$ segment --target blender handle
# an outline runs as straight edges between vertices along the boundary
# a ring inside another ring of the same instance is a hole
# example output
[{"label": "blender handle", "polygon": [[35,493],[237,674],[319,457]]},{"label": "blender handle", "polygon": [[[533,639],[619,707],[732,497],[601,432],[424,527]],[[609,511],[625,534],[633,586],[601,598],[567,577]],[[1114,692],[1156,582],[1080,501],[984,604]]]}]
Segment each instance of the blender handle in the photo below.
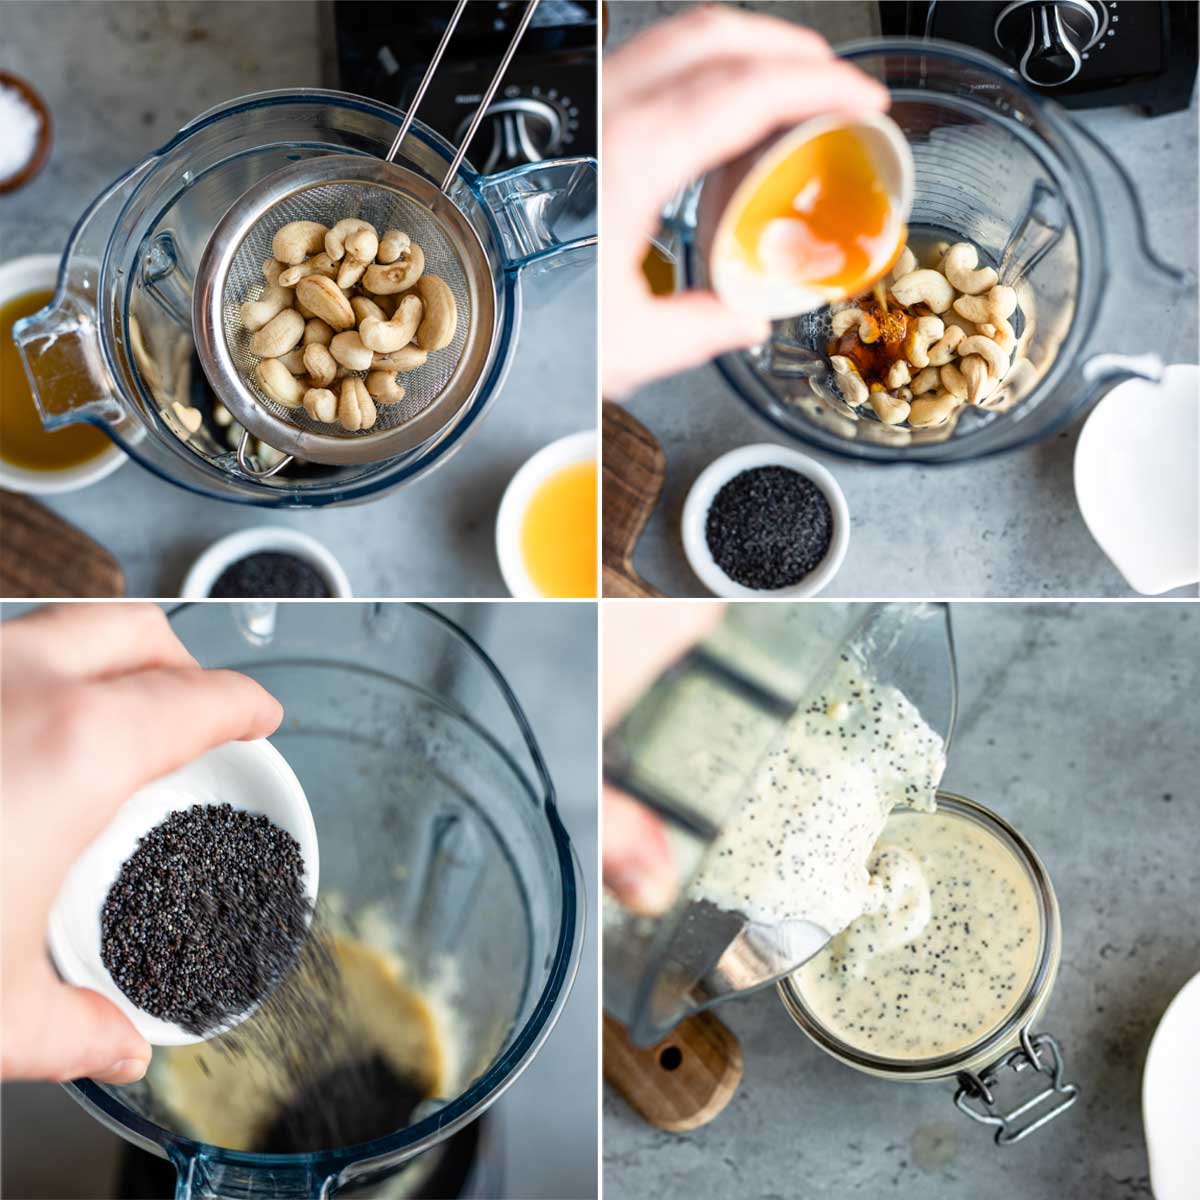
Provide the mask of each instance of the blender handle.
[{"label": "blender handle", "polygon": [[566,265],[583,253],[593,253],[598,242],[595,229],[598,168],[596,159],[584,156],[525,164],[492,176],[477,178],[472,187],[496,220],[509,268],[518,271],[537,263],[556,266]]},{"label": "blender handle", "polygon": [[260,470],[254,467],[249,457],[248,450],[250,436],[248,432],[243,430],[237,452],[237,462],[241,470],[249,477],[261,480],[269,479],[281,471],[294,461],[294,455],[286,455],[278,462],[266,470]]}]

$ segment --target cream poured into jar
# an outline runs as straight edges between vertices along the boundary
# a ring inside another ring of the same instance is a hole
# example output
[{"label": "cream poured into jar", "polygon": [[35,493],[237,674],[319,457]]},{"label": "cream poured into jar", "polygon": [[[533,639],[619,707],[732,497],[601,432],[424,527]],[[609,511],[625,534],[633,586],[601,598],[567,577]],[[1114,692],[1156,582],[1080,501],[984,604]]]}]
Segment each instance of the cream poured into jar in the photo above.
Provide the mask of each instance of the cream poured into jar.
[{"label": "cream poured into jar", "polygon": [[899,804],[930,811],[944,766],[943,739],[925,723],[915,706],[898,689],[871,681],[851,654],[843,654],[819,695],[793,719],[758,771],[749,798],[719,833],[692,888],[692,897],[761,922],[808,920],[835,935],[875,904],[882,885],[868,872],[868,860],[891,810]]},{"label": "cream poured into jar", "polygon": [[1034,883],[1013,852],[1001,839],[966,817],[949,813],[896,812],[888,820],[869,867],[879,889],[862,915],[792,977],[811,1016],[831,1034],[856,1049],[891,1059],[914,1060],[954,1053],[968,1047],[1001,1025],[1018,1003],[1036,969],[1040,946],[1040,911]]}]

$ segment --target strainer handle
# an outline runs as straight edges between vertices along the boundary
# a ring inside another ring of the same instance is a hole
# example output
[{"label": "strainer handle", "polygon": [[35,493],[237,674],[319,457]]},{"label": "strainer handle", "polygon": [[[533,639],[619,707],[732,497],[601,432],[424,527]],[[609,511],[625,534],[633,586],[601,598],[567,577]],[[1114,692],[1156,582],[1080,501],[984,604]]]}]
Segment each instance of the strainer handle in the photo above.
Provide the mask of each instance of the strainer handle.
[{"label": "strainer handle", "polygon": [[260,470],[253,466],[248,453],[250,434],[243,429],[237,452],[237,461],[240,469],[248,476],[255,479],[269,479],[281,471],[294,461],[294,455],[286,455],[278,462],[266,470]]},{"label": "strainer handle", "polygon": [[524,14],[486,91],[483,96],[459,145],[440,186],[440,190],[444,193],[456,177],[467,150],[494,97],[524,34],[532,20],[540,0],[529,0]]}]

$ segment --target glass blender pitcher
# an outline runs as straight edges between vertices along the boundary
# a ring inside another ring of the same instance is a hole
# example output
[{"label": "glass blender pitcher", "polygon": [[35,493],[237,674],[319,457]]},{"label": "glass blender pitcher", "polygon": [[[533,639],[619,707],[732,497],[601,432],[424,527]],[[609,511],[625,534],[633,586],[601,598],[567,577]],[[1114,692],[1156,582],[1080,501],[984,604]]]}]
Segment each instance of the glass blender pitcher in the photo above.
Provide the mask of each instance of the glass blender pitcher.
[{"label": "glass blender pitcher", "polygon": [[321,848],[321,905],[335,897],[345,911],[394,930],[394,950],[415,987],[436,987],[452,1019],[443,1028],[457,1063],[455,1091],[421,1101],[407,1125],[373,1141],[301,1154],[264,1154],[229,1149],[200,1140],[173,1111],[157,1057],[145,1081],[126,1088],[77,1079],[66,1087],[95,1117],[132,1143],[170,1160],[178,1172],[177,1197],[326,1197],[386,1177],[400,1195],[415,1194],[446,1139],[480,1116],[522,1072],[547,1038],[567,998],[580,957],[585,908],[580,867],[557,813],[552,785],[528,722],[501,673],[463,629],[424,606],[261,604],[184,605],[171,616],[173,628],[203,666],[232,667],[257,679],[282,702],[286,716],[273,741],[299,777],[312,808]]},{"label": "glass blender pitcher", "polygon": [[673,909],[660,917],[631,912],[606,894],[604,902],[604,1000],[606,1010],[623,1023],[636,1043],[651,1045],[686,1017],[730,997],[759,989],[788,975],[825,945],[829,935],[806,920],[766,921],[719,908],[690,894],[690,884],[699,874],[719,834],[747,797],[758,767],[798,710],[817,694],[841,656],[851,656],[873,681],[898,688],[949,748],[956,710],[956,675],[949,609],[943,604],[823,604],[748,602],[730,606],[716,631],[658,679],[604,740],[605,778],[648,809],[667,832],[681,888]]},{"label": "glass blender pitcher", "polygon": [[[858,41],[839,48],[839,54],[888,86],[892,97],[890,113],[909,141],[915,164],[915,191],[908,238],[917,254],[937,241],[970,241],[1018,294],[1016,358],[997,395],[984,407],[960,408],[958,418],[932,428],[908,429],[882,424],[871,411],[846,405],[835,384],[826,353],[830,330],[828,310],[774,323],[770,339],[758,348],[720,357],[717,367],[734,392],[788,437],[859,461],[954,463],[1016,449],[1051,436],[1123,378],[1159,378],[1164,364],[1140,345],[1139,322],[1130,316],[1164,309],[1195,280],[1188,271],[1165,262],[1150,248],[1134,187],[1124,169],[1093,136],[1057,105],[1034,94],[1000,61],[959,45],[930,40]],[[679,196],[664,220],[685,286],[708,286],[708,266],[701,251],[715,217],[706,207],[705,179]]]},{"label": "glass blender pitcher", "polygon": [[[525,282],[553,268],[580,266],[594,252],[596,162],[587,158],[547,160],[484,177],[463,164],[446,194],[478,235],[493,273],[495,306],[489,356],[473,396],[453,420],[395,458],[355,465],[294,465],[268,478],[241,467],[219,424],[192,345],[192,292],[196,269],[215,226],[239,197],[263,178],[301,160],[333,153],[380,158],[387,154],[404,117],[398,110],[362,97],[315,89],[261,93],[232,100],[203,113],[94,200],[73,230],[62,260],[55,297],[49,307],[16,324],[15,333],[46,429],[82,421],[98,427],[139,463],[170,482],[213,498],[274,507],[303,507],[356,501],[412,481],[447,459],[478,425],[503,384],[518,339]],[[396,161],[440,182],[456,149],[418,119],[411,127]],[[201,415],[198,428],[186,422],[189,407]]]}]

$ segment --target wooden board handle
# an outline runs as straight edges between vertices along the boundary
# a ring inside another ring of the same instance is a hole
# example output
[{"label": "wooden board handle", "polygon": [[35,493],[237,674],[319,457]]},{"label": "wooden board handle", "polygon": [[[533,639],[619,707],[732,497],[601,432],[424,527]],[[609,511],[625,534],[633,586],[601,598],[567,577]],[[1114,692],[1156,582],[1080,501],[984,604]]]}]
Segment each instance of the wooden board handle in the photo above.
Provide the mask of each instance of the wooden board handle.
[{"label": "wooden board handle", "polygon": [[0,594],[6,598],[55,598],[122,597],[125,593],[124,574],[114,557],[76,527],[63,520],[45,506],[25,495],[0,490]]},{"label": "wooden board handle", "polygon": [[603,480],[602,553],[604,596],[631,597],[656,597],[662,594],[644,581],[632,565],[637,542],[659,499],[665,476],[665,457],[661,447],[652,434],[621,405],[607,400],[603,406],[602,441]]},{"label": "wooden board handle", "polygon": [[647,1049],[633,1045],[624,1026],[605,1013],[603,1021],[603,1053],[604,1077],[648,1123],[671,1132],[685,1132],[709,1123],[725,1108],[737,1090],[743,1071],[742,1050],[734,1034],[708,1011],[686,1018],[663,1040]]}]

